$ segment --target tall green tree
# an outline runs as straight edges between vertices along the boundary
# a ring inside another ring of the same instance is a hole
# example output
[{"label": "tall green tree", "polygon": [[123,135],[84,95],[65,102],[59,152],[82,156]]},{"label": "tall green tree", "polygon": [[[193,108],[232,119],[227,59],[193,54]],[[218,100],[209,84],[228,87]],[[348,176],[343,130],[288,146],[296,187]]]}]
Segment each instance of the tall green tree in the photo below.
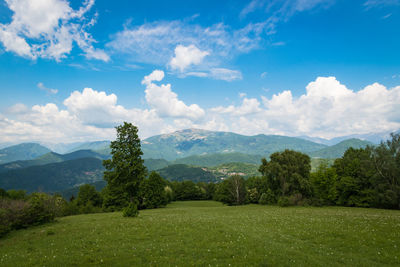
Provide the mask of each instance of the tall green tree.
[{"label": "tall green tree", "polygon": [[282,152],[275,152],[270,157],[270,161],[268,161],[264,158],[260,167],[259,170],[266,180],[267,188],[271,190],[276,199],[283,197],[288,197],[296,195],[296,200],[301,200],[301,198],[308,198],[311,194],[311,186],[309,178],[311,167],[309,156],[297,151],[290,150],[286,150]]},{"label": "tall green tree", "polygon": [[375,174],[373,163],[371,159],[372,148],[367,147],[358,149],[350,148],[345,152],[342,158],[336,159],[333,166],[338,176],[336,185],[338,197],[337,201],[337,205],[369,207],[374,203],[374,191],[371,183],[372,179]]},{"label": "tall green tree", "polygon": [[141,190],[140,195],[141,200],[140,207],[149,209],[154,208],[162,207],[168,205],[168,200],[167,193],[165,190],[166,182],[158,173],[153,171],[150,174],[148,179],[145,179],[141,185]]},{"label": "tall green tree", "polygon": [[[130,123],[124,122],[124,124],[116,127],[117,137],[115,141],[112,141],[110,146],[112,158],[103,161],[103,166],[105,167],[104,178],[108,183],[104,191],[104,200],[103,205],[106,209],[113,210],[119,210],[125,207],[133,208],[139,204],[139,194],[140,186],[147,173],[144,163],[141,157],[143,154],[141,149],[140,140],[138,136],[138,128]],[[134,211],[130,214],[136,214]]]},{"label": "tall green tree", "polygon": [[310,180],[312,185],[313,193],[316,203],[323,205],[334,205],[336,201],[337,197],[337,191],[336,187],[337,179],[337,175],[334,168],[329,166],[327,160],[322,161],[315,172],[311,173]]},{"label": "tall green tree", "polygon": [[391,138],[385,142],[383,142],[372,151],[372,159],[376,172],[374,177],[372,183],[376,191],[376,206],[378,207],[400,209],[400,134],[391,134]]}]

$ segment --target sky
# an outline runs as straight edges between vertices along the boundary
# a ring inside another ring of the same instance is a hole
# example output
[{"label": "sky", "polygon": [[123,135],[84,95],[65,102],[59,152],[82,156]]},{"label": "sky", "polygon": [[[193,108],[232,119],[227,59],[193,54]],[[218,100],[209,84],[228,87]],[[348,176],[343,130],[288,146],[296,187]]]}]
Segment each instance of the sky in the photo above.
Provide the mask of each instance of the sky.
[{"label": "sky", "polygon": [[115,139],[115,127],[125,121],[138,125],[140,138],[190,128],[233,132],[246,135],[269,134],[318,137],[328,139],[345,135],[389,132],[400,130],[400,0],[256,0],[204,1],[62,0],[0,0],[0,143],[38,142],[63,143]]}]

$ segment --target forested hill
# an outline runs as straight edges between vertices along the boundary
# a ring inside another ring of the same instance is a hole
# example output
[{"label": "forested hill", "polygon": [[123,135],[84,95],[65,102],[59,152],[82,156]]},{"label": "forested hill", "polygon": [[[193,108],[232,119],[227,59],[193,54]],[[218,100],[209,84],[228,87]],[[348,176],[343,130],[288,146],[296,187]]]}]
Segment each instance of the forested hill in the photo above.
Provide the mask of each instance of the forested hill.
[{"label": "forested hill", "polygon": [[364,148],[367,146],[373,146],[374,144],[370,142],[361,140],[359,139],[353,138],[351,139],[345,140],[335,145],[324,148],[320,150],[309,153],[310,157],[323,158],[332,159],[342,157],[345,151],[350,147],[358,149],[359,148]]},{"label": "forested hill", "polygon": [[0,173],[0,187],[6,189],[21,189],[26,190],[29,192],[39,191],[48,192],[54,192],[61,191],[81,184],[97,182],[103,179],[103,173],[104,169],[101,160],[96,158],[81,158],[78,159],[49,164],[38,166],[34,166]]}]

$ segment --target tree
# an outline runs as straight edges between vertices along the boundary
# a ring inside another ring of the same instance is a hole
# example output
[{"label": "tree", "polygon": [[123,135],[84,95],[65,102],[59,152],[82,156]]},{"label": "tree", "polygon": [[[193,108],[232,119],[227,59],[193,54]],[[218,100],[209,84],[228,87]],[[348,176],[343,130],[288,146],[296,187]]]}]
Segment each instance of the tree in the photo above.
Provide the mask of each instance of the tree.
[{"label": "tree", "polygon": [[336,159],[333,166],[338,176],[336,185],[338,196],[337,204],[339,205],[365,207],[370,207],[374,201],[374,191],[371,182],[375,172],[371,157],[372,149],[371,147],[357,149],[351,148],[347,149],[342,158]]},{"label": "tree", "polygon": [[166,182],[158,173],[153,171],[149,176],[149,178],[144,180],[141,186],[141,202],[140,204],[141,208],[156,208],[165,206],[168,202],[167,192],[165,190]]},{"label": "tree", "polygon": [[376,191],[376,206],[378,207],[400,209],[400,134],[395,134],[391,133],[391,140],[384,141],[372,151],[372,158],[376,173],[373,178],[372,182]]},{"label": "tree", "polygon": [[334,168],[328,166],[328,162],[326,160],[322,161],[315,172],[311,173],[310,180],[312,185],[314,197],[318,204],[323,205],[334,205],[336,201],[337,197],[336,182],[337,184],[337,175]]},{"label": "tree", "polygon": [[246,196],[247,192],[244,178],[238,175],[234,175],[229,178],[223,181],[222,183],[218,184],[215,193],[215,200],[220,201],[226,204],[231,205],[240,205],[245,204],[246,200]]},{"label": "tree", "polygon": [[[267,188],[270,189],[277,200],[282,197],[291,197],[295,196],[294,200],[297,202],[303,198],[311,196],[311,187],[309,179],[311,167],[309,156],[302,153],[291,150],[284,150],[286,151],[273,153],[270,157],[270,161],[268,161],[264,158],[260,167],[259,170],[266,179]],[[294,205],[298,203],[290,203]]]},{"label": "tree", "polygon": [[85,185],[80,186],[77,199],[77,204],[80,206],[84,206],[88,204],[89,203],[94,206],[97,207],[101,207],[102,203],[102,198],[99,192],[97,192],[94,186],[89,184],[85,184]]},{"label": "tree", "polygon": [[[137,127],[130,123],[124,122],[124,124],[116,127],[117,137],[115,141],[112,141],[110,146],[112,158],[108,160],[104,160],[103,164],[106,170],[104,173],[104,178],[108,183],[104,191],[104,201],[103,205],[106,209],[113,210],[119,210],[128,206],[132,209],[139,204],[139,195],[140,185],[145,177],[147,172],[141,157],[143,154],[141,150],[140,141]],[[134,214],[134,212],[129,212],[129,214]]]}]

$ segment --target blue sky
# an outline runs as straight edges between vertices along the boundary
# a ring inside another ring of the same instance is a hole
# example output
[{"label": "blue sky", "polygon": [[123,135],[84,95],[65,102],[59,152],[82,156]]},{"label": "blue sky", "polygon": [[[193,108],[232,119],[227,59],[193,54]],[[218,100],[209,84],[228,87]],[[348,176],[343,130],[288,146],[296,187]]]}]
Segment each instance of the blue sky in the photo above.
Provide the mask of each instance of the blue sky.
[{"label": "blue sky", "polygon": [[64,142],[110,139],[114,136],[114,126],[126,120],[138,125],[142,137],[188,128],[231,131],[249,135],[262,133],[296,136],[304,135],[327,138],[345,135],[396,131],[400,125],[400,0],[268,0],[237,1],[125,1],[8,0],[0,2],[0,87],[2,95],[0,99],[0,143],[13,143],[25,141]]}]

